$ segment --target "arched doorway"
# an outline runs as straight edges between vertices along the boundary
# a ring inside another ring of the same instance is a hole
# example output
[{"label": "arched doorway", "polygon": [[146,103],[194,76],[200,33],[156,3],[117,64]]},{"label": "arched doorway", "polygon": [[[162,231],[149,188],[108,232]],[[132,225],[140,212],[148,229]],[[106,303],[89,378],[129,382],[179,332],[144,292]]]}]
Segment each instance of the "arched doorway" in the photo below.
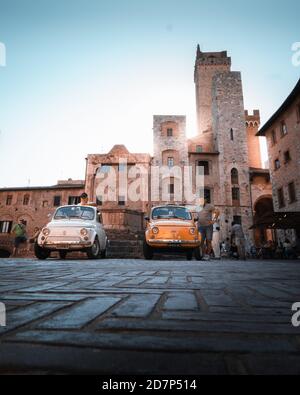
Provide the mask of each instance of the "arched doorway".
[{"label": "arched doorway", "polygon": [[[273,201],[271,196],[266,196],[258,199],[254,206],[255,215],[254,216],[254,223],[260,222],[263,218],[270,218],[274,217]],[[274,242],[276,241],[276,235],[275,231],[266,227],[257,227],[254,232],[254,238],[256,246],[260,246],[265,244],[266,242],[270,240]]]}]

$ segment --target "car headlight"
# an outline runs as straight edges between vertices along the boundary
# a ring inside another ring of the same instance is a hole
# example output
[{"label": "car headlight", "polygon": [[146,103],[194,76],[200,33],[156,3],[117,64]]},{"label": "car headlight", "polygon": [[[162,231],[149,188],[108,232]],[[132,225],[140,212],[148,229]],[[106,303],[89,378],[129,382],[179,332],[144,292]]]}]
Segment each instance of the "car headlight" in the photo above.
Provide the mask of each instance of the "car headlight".
[{"label": "car headlight", "polygon": [[80,234],[83,236],[87,236],[88,234],[88,230],[84,228],[83,227],[80,231]]},{"label": "car headlight", "polygon": [[157,227],[153,227],[152,230],[153,234],[158,234],[159,232],[159,228]]},{"label": "car headlight", "polygon": [[50,229],[49,228],[45,228],[42,230],[42,233],[44,236],[48,236],[50,233]]},{"label": "car headlight", "polygon": [[196,231],[196,229],[194,228],[190,228],[189,233],[190,231],[190,234],[194,235]]}]

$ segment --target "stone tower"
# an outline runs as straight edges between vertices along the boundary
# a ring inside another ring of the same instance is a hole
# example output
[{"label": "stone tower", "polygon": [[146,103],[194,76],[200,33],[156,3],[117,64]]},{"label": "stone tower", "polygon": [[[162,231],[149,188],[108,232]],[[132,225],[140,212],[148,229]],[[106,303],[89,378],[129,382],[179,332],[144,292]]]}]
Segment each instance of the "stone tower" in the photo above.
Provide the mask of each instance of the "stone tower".
[{"label": "stone tower", "polygon": [[[184,116],[168,115],[170,116],[162,115],[155,115],[153,121],[154,154],[153,161],[153,165],[160,168],[167,167],[171,170],[173,168],[178,167],[182,170],[188,163],[188,149],[186,135],[186,117]],[[180,179],[175,176],[170,179],[169,177],[165,179],[161,178],[160,177],[159,186],[160,199],[156,198],[154,200],[161,203],[170,201],[165,199],[161,199],[162,195],[162,191],[165,191],[169,188],[171,192],[177,188],[179,182],[181,186],[184,179]],[[171,200],[180,203],[182,202],[182,198],[174,195]],[[151,177],[156,183],[158,182],[157,177]],[[156,189],[152,184],[152,190]]]},{"label": "stone tower", "polygon": [[259,110],[254,110],[252,115],[249,114],[247,110],[245,112],[245,116],[247,132],[248,145],[249,157],[249,167],[258,169],[262,168],[261,150],[260,145],[259,137],[257,135],[259,129],[260,123],[260,114]]},{"label": "stone tower", "polygon": [[227,56],[227,51],[219,52],[202,52],[198,44],[195,66],[194,78],[196,91],[196,107],[197,111],[198,133],[200,134],[212,131],[212,82],[213,78],[217,73],[224,72],[229,72],[231,67],[231,58]]},{"label": "stone tower", "polygon": [[[243,226],[245,233],[249,236],[249,228],[252,223],[252,214],[249,169],[249,161],[248,140],[246,128],[241,76],[240,72],[231,72],[231,58],[227,56],[227,52],[202,52],[198,45],[197,52],[194,78],[196,87],[196,100],[198,123],[198,133],[203,136],[212,134],[213,150],[218,154],[214,161],[213,176],[217,178],[217,193],[215,193],[214,204],[221,211],[221,238],[230,236],[231,221],[240,222]],[[258,141],[253,139],[251,143]]]},{"label": "stone tower", "polygon": [[240,222],[243,226],[245,234],[249,235],[249,228],[252,223],[252,217],[249,172],[249,165],[248,144],[245,121],[245,116],[241,76],[240,72],[234,72],[228,71],[215,74],[212,80],[212,106],[213,132],[216,143],[216,148],[219,153],[219,168],[220,186],[219,203],[221,207],[223,224],[223,228],[229,227],[233,219],[236,222]]}]

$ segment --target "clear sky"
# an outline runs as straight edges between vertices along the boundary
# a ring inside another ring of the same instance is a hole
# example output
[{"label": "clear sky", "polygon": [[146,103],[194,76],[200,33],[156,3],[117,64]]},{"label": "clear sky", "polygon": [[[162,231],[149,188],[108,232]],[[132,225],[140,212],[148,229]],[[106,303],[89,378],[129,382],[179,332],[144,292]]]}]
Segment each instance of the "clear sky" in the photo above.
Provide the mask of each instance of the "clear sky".
[{"label": "clear sky", "polygon": [[57,179],[71,178],[76,179],[84,178],[86,154],[107,152],[112,145],[124,143],[133,152],[152,152],[152,114],[185,114],[188,118],[188,136],[196,134],[195,99],[193,74],[196,46],[199,42],[203,51],[227,50],[232,59],[234,69],[242,72],[246,109],[260,108],[263,122],[274,112],[296,84],[300,74],[300,67],[293,66],[291,45],[300,41],[300,0],[287,0],[279,2],[268,0],[179,0],[0,0],[0,42],[6,45],[6,67],[0,67],[0,187],[33,185],[55,184]]}]

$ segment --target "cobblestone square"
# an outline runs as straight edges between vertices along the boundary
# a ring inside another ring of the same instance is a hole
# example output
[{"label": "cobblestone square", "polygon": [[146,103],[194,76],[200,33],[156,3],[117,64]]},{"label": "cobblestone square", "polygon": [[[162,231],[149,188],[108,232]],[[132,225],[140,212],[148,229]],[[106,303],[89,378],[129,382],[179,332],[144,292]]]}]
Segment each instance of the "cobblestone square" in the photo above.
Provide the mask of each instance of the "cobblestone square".
[{"label": "cobblestone square", "polygon": [[6,327],[0,327],[0,368],[2,373],[42,373],[171,374],[300,374],[300,329],[292,326],[292,305],[300,300],[300,261],[252,261],[242,262],[232,261],[210,262],[124,260],[50,260],[43,262],[31,259],[0,259],[0,300],[6,307]]}]

